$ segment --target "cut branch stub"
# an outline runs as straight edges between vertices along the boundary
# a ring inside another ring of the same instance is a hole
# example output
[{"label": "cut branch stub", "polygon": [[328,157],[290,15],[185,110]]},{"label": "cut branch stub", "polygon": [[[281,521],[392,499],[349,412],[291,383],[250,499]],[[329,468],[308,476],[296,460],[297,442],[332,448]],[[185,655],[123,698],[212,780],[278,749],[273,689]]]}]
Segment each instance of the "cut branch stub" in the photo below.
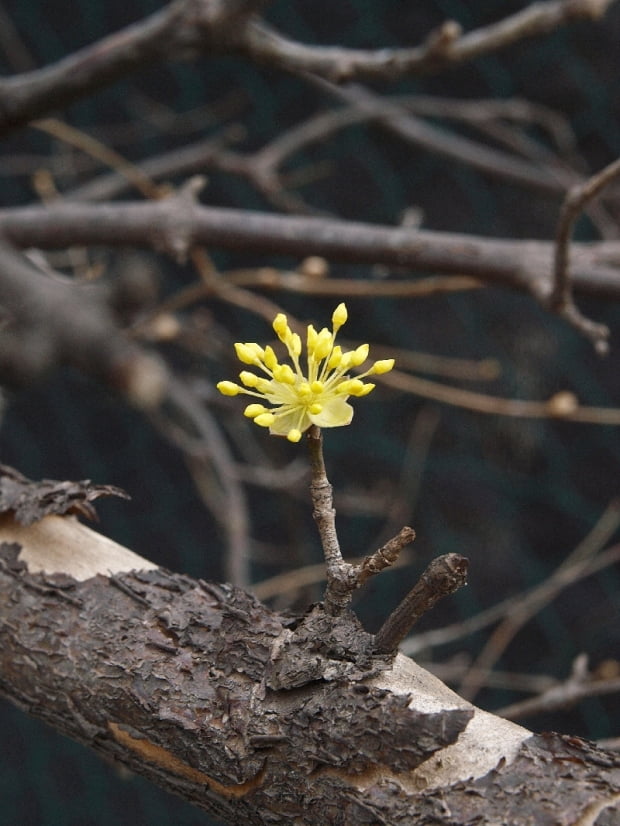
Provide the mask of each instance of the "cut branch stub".
[{"label": "cut branch stub", "polygon": [[442,598],[454,592],[467,583],[468,561],[465,557],[452,553],[435,558],[427,567],[416,584],[387,619],[375,637],[374,649],[377,653],[386,654],[395,653],[400,643],[408,633],[412,626]]}]

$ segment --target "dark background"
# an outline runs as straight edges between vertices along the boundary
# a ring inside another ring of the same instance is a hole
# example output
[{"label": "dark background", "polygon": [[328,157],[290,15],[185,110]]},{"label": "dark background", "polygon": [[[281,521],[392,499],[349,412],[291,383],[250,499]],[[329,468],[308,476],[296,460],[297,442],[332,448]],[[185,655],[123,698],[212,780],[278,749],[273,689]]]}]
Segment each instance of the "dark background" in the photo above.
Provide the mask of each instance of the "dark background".
[{"label": "dark background", "polygon": [[[397,485],[416,424],[431,423],[432,438],[408,458],[420,489],[411,489],[409,520],[418,534],[413,568],[378,578],[357,601],[366,626],[374,630],[432,556],[456,550],[471,558],[470,585],[424,621],[424,629],[470,615],[545,578],[577,544],[616,495],[620,445],[616,428],[484,416],[380,389],[358,404],[352,427],[325,433],[326,458],[335,490],[377,496]],[[11,395],[0,431],[0,459],[32,477],[85,478],[121,485],[134,501],[101,504],[102,531],[164,566],[206,578],[222,579],[224,540],[196,491],[180,452],[148,421],[107,390],[67,370]],[[560,390],[574,390],[585,405],[617,406],[620,395],[618,364],[620,302],[580,301],[583,311],[612,328],[611,354],[600,360],[585,340],[524,297],[507,291],[489,290],[409,301],[349,300],[349,337],[448,356],[498,359],[502,377],[471,389],[518,398],[545,399]],[[292,163],[291,169],[329,158],[331,174],[303,187],[302,194],[315,206],[346,218],[395,224],[410,205],[422,208],[426,228],[511,238],[553,238],[559,199],[526,191],[406,145],[370,126],[347,129]],[[521,97],[553,107],[570,119],[583,161],[592,172],[613,160],[620,152],[619,79],[620,6],[616,5],[599,24],[579,23],[438,75],[377,85],[379,90],[469,98]],[[69,123],[104,134],[134,161],[184,143],[181,126],[157,130],[149,120],[156,102],[180,114],[211,103],[215,114],[192,139],[221,127],[221,110],[247,127],[246,148],[261,146],[280,130],[332,102],[285,74],[230,58],[151,67],[63,112]],[[4,703],[0,708],[0,824],[6,826],[208,825],[209,817],[134,776],[129,777]],[[274,2],[266,17],[299,40],[363,47],[416,43],[446,18],[456,18],[467,30],[526,6],[517,2],[338,3]],[[592,666],[618,655],[620,639],[620,575],[616,568],[572,587],[525,628],[500,662],[501,669],[565,677],[576,654],[588,652]],[[156,2],[25,3],[14,0],[3,4],[27,49],[35,65],[44,65],[160,7]],[[306,502],[252,489],[253,575],[257,579],[321,557]],[[19,172],[50,153],[50,139],[29,128],[5,139],[0,149],[3,206],[35,200],[29,176]],[[590,699],[572,711],[524,721],[537,730],[551,728],[593,738],[618,736],[620,717],[618,698]],[[348,509],[343,495],[339,521],[343,548],[353,554],[365,552],[382,532],[382,519]],[[246,182],[211,172],[205,202],[249,208],[270,208]],[[230,330],[230,341],[266,338],[266,323],[214,302],[203,308],[208,323]],[[162,351],[182,372],[212,380],[231,376],[232,360],[218,366],[208,343],[203,352]],[[336,302],[287,294],[275,299],[296,316],[326,324]],[[195,278],[190,270],[142,253],[141,264],[157,270],[164,296]],[[463,650],[474,657],[486,639],[484,632],[435,655],[440,660]],[[514,692],[484,692],[476,701],[491,710],[520,697]],[[278,441],[268,449],[283,463],[300,455],[300,448]],[[74,171],[54,170],[59,190],[72,185]],[[221,266],[233,266],[242,259],[214,253]],[[137,117],[139,128],[123,143],[123,129]],[[334,275],[363,274],[361,269],[334,267]],[[578,225],[581,238],[595,237],[586,221]],[[16,70],[15,57],[1,66],[7,74]]]}]

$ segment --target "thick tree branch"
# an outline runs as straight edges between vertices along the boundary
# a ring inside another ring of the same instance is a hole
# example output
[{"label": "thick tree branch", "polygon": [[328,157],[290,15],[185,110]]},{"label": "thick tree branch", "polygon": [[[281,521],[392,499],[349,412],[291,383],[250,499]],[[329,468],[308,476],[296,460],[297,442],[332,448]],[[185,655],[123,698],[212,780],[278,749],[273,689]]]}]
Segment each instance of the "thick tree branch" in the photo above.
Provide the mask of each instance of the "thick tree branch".
[{"label": "thick tree branch", "polygon": [[526,730],[469,706],[404,656],[391,660],[372,655],[372,639],[349,614],[335,619],[316,609],[296,620],[272,613],[240,589],[206,583],[163,571],[66,517],[48,516],[26,528],[7,514],[0,518],[0,693],[77,740],[114,759],[233,824],[298,824],[305,826],[357,823],[378,826],[432,822],[439,826],[476,820],[478,824],[560,822],[568,811],[585,826],[620,800],[620,759],[573,738],[531,737]]},{"label": "thick tree branch", "polygon": [[[57,249],[72,245],[147,246],[168,251],[183,258],[193,244],[254,253],[287,255],[302,258],[312,255],[350,263],[383,264],[396,268],[446,275],[467,275],[486,283],[529,292],[547,302],[552,286],[554,243],[541,241],[495,239],[463,234],[420,230],[312,217],[284,216],[261,212],[202,206],[186,193],[157,202],[129,202],[109,204],[84,204],[58,203],[49,208],[39,205],[0,210],[0,232],[17,246]],[[620,242],[605,242],[575,243],[572,248],[572,283],[576,290],[593,295],[620,297]]]}]

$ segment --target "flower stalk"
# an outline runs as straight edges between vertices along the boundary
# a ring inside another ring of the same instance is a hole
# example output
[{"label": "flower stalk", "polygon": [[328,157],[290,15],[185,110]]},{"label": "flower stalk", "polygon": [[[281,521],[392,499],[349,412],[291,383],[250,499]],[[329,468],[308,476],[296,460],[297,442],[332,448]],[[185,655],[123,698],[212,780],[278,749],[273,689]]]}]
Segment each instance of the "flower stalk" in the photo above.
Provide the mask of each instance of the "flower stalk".
[{"label": "flower stalk", "polygon": [[327,585],[324,597],[324,606],[327,613],[336,615],[341,613],[351,602],[353,592],[358,586],[358,567],[344,561],[340,548],[335,521],[336,512],[333,503],[332,487],[328,479],[325,466],[322,447],[323,440],[320,428],[314,425],[308,430],[307,441],[310,455],[311,473],[311,483],[310,488],[313,506],[313,515],[320,537],[326,565],[326,577]]},{"label": "flower stalk", "polygon": [[[300,336],[292,331],[284,314],[279,313],[274,320],[273,329],[287,351],[290,363],[281,362],[270,344],[264,347],[254,342],[239,342],[234,345],[238,360],[258,371],[242,370],[239,374],[240,384],[222,380],[216,387],[226,396],[248,395],[258,400],[246,406],[243,414],[259,426],[268,428],[271,434],[286,437],[290,442],[297,443],[306,431],[311,465],[311,492],[314,519],[320,536],[326,565],[326,587],[323,603],[324,609],[329,615],[338,616],[348,608],[354,591],[370,577],[393,564],[402,549],[415,538],[414,530],[406,526],[392,539],[358,565],[346,562],[342,555],[336,529],[332,487],[327,476],[322,448],[322,428],[349,425],[354,411],[347,398],[367,396],[376,385],[363,379],[386,373],[394,367],[394,359],[379,360],[352,379],[348,372],[360,368],[368,359],[370,345],[364,344],[345,352],[336,341],[338,331],[346,323],[348,316],[346,305],[341,302],[332,314],[332,331],[324,327],[318,332],[311,323],[307,329],[305,358]],[[384,642],[389,647],[395,634],[388,628]],[[399,632],[404,623],[399,621]]]}]

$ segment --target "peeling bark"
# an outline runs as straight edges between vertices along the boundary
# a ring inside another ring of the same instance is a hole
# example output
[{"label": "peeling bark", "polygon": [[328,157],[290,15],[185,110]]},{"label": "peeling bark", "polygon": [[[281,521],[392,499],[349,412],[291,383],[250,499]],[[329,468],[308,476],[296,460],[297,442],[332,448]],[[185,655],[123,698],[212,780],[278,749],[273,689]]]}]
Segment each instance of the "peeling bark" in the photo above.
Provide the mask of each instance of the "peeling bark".
[{"label": "peeling bark", "polygon": [[[309,791],[318,801],[328,790],[336,812],[341,807],[331,787],[379,766],[393,773],[411,770],[435,752],[454,742],[474,713],[466,708],[427,714],[409,709],[409,699],[360,682],[389,664],[369,655],[371,639],[350,616],[326,626],[326,616],[317,611],[306,616],[297,631],[246,593],[230,586],[212,586],[160,569],[94,577],[80,582],[65,574],[29,574],[17,543],[0,544],[0,589],[5,607],[3,615],[0,691],[25,710],[48,721],[64,733],[130,765],[213,812],[212,795],[222,798],[219,811],[236,823],[289,822],[288,817],[306,817]],[[228,812],[229,802],[234,801],[235,815]]]},{"label": "peeling bark", "polygon": [[12,512],[20,524],[29,525],[51,514],[78,514],[93,521],[98,517],[91,502],[103,496],[114,496],[129,499],[129,495],[119,488],[111,485],[94,485],[88,480],[74,482],[50,480],[44,480],[34,483],[13,468],[0,464],[0,513]]},{"label": "peeling bark", "polygon": [[[295,824],[301,826],[409,824],[539,826],[611,826],[620,822],[620,756],[601,751],[579,739],[554,735],[531,736],[526,730],[472,707],[406,658],[376,655],[372,639],[351,613],[330,617],[317,605],[297,619],[271,612],[247,592],[227,585],[215,585],[159,569],[79,524],[73,517],[48,516],[28,527],[20,526],[10,514],[0,518],[0,694],[103,755],[111,757],[232,824]],[[64,557],[57,545],[68,546],[73,535],[72,552]]]}]

